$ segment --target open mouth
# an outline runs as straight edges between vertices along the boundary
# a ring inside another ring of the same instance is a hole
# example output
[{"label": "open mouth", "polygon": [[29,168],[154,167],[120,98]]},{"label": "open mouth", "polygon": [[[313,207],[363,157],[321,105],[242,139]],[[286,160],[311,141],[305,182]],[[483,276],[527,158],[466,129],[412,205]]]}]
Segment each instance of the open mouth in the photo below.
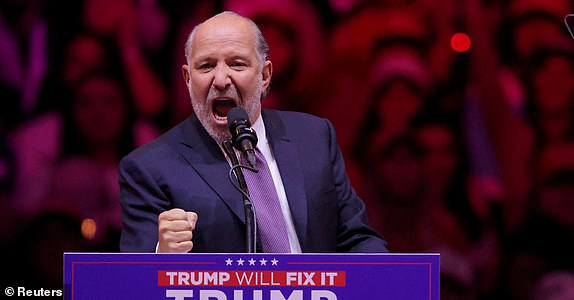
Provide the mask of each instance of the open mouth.
[{"label": "open mouth", "polygon": [[235,102],[231,99],[217,99],[213,101],[212,108],[213,114],[216,120],[221,121],[227,121],[226,117],[228,113],[232,108],[237,106]]}]

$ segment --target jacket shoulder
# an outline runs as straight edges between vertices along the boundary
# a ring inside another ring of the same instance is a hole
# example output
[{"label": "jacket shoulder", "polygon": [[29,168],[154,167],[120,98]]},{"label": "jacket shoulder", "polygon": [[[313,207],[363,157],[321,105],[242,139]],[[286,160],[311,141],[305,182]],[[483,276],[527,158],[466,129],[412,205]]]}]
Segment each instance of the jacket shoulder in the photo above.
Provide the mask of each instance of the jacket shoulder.
[{"label": "jacket shoulder", "polygon": [[135,161],[144,161],[153,160],[166,155],[173,155],[173,152],[176,151],[175,147],[181,143],[183,135],[183,129],[186,125],[186,121],[183,122],[170,129],[153,140],[136,148],[122,158],[122,161],[128,160]]}]

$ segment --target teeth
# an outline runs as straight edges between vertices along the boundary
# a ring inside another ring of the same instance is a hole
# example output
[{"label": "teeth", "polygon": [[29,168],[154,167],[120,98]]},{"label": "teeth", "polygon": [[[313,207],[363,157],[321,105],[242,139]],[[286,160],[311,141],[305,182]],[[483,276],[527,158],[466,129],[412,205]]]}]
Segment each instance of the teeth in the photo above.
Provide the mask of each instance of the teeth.
[{"label": "teeth", "polygon": [[227,117],[223,117],[216,115],[218,114],[213,114],[214,118],[219,121],[227,121]]}]

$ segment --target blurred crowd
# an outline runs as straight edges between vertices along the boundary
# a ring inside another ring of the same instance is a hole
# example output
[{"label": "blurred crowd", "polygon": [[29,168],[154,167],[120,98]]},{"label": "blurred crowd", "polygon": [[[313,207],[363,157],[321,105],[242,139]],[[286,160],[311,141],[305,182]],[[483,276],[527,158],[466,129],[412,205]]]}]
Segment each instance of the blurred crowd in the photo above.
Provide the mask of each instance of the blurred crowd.
[{"label": "blurred crowd", "polygon": [[564,17],[574,11],[574,2],[567,0],[199,0],[191,1],[121,0],[3,0],[0,5],[0,245],[4,267],[17,260],[18,268],[2,270],[2,282],[28,282],[45,288],[62,286],[62,252],[88,251],[117,252],[121,225],[116,166],[120,158],[136,147],[149,141],[193,113],[181,72],[187,35],[197,23],[222,10],[232,10],[255,20],[269,43],[274,69],[271,91],[263,102],[264,107],[307,112],[332,120],[354,187],[366,204],[370,223],[387,239],[391,252],[441,252],[441,299],[574,299],[574,42],[564,23]]}]

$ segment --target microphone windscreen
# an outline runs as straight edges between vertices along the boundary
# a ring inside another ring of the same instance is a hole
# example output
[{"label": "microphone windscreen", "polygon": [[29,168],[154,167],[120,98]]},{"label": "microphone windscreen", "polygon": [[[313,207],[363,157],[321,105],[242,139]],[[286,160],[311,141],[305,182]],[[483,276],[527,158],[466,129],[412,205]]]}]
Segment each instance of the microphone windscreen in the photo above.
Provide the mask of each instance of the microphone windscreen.
[{"label": "microphone windscreen", "polygon": [[235,125],[232,124],[237,124],[239,121],[246,122],[247,126],[250,126],[249,118],[247,112],[241,107],[238,106],[233,108],[228,112],[227,117],[228,126],[230,127],[230,128]]}]

